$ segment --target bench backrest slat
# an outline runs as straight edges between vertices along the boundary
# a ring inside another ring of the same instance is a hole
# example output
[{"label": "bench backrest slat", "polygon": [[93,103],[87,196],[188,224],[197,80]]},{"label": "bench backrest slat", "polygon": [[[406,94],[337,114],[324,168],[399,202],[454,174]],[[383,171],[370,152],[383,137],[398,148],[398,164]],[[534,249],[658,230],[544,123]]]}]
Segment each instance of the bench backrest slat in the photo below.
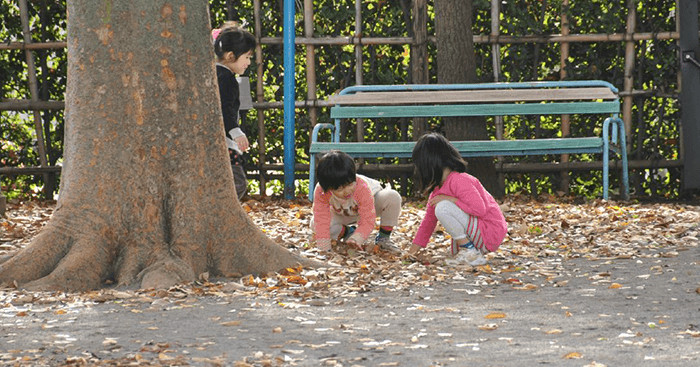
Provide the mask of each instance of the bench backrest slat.
[{"label": "bench backrest slat", "polygon": [[[583,138],[558,138],[536,139],[512,140],[487,140],[465,141],[453,141],[452,143],[459,151],[466,152],[473,151],[514,150],[531,149],[535,147],[541,149],[551,149],[564,147],[569,148],[601,148],[603,141],[601,137],[585,137]],[[310,153],[317,153],[329,150],[335,148],[339,148],[348,153],[353,154],[373,152],[383,152],[392,154],[397,152],[406,151],[411,152],[415,143],[413,140],[406,142],[317,142],[311,147]]]},{"label": "bench backrest slat", "polygon": [[564,101],[614,100],[618,97],[608,88],[601,87],[587,87],[583,88],[561,88],[539,89],[517,89],[468,90],[405,91],[394,91],[360,92],[353,94],[334,95],[328,99],[330,103],[341,105],[409,105],[413,104],[486,103],[517,102]]},{"label": "bench backrest slat", "polygon": [[[561,138],[539,139],[513,140],[452,141],[453,146],[464,156],[524,155],[535,155],[565,153],[593,153],[602,151],[603,139],[599,137],[587,137],[585,138]],[[411,156],[415,142],[343,142],[339,143],[327,142],[317,142],[311,146],[310,153],[315,154],[324,152],[333,149],[340,149],[351,156],[364,157],[397,157],[406,158]]]},{"label": "bench backrest slat", "polygon": [[344,118],[378,118],[401,117],[426,117],[491,116],[553,114],[574,114],[619,113],[620,109],[619,100],[604,102],[580,102],[546,103],[496,104],[437,105],[414,105],[392,106],[336,106],[331,108],[331,118],[337,119]]}]

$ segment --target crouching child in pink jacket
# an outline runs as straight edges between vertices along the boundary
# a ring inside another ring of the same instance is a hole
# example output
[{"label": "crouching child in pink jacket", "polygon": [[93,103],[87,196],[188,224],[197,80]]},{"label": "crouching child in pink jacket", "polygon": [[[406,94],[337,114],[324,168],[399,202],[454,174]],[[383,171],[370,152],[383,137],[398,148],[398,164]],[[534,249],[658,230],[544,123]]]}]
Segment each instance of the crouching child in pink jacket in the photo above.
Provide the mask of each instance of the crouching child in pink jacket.
[{"label": "crouching child in pink jacket", "polygon": [[413,255],[426,246],[438,222],[453,238],[447,263],[452,265],[467,264],[473,266],[482,265],[487,262],[483,255],[497,250],[505,238],[507,231],[507,223],[499,205],[491,194],[485,189],[477,178],[466,173],[467,164],[451,143],[441,135],[436,133],[428,133],[417,141],[411,156],[419,178],[419,184],[429,196],[426,207],[426,214],[417,231],[408,254]]}]

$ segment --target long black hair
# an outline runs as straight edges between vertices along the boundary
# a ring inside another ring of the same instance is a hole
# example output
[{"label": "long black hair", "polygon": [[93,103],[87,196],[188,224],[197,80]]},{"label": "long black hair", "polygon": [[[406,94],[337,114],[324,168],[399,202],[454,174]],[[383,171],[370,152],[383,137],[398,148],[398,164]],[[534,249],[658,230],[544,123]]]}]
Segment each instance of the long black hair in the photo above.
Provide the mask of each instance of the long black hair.
[{"label": "long black hair", "polygon": [[415,145],[412,154],[412,158],[414,166],[419,182],[419,187],[422,188],[424,194],[429,193],[441,184],[443,175],[444,168],[448,168],[457,172],[467,172],[467,163],[456,149],[444,136],[433,132],[421,136]]},{"label": "long black hair", "polygon": [[239,27],[234,26],[225,28],[219,33],[214,43],[214,49],[216,56],[220,59],[228,52],[233,52],[236,59],[245,53],[254,49],[256,45],[255,37],[249,32]]},{"label": "long black hair", "polygon": [[325,191],[338,189],[348,184],[356,181],[356,173],[355,162],[347,153],[337,150],[331,150],[325,154],[320,158],[316,169],[318,182],[322,189]]}]

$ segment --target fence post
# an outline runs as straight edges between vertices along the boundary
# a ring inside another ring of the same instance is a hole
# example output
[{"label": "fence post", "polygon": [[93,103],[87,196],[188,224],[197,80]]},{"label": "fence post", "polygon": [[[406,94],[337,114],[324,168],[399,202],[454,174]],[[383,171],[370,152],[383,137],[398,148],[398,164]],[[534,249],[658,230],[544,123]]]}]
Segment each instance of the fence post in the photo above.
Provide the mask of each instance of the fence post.
[{"label": "fence post", "polygon": [[[41,167],[47,167],[48,163],[44,137],[43,132],[43,122],[41,114],[38,109],[33,109],[33,113],[37,143],[38,154]],[[30,99],[33,103],[39,101],[38,83],[36,73],[36,68],[33,55],[32,50],[27,48],[25,54],[28,72],[29,89],[31,94]],[[25,45],[30,45],[32,41],[31,33],[29,25],[29,13],[26,0],[19,0],[20,10],[20,15],[23,33],[23,37]],[[44,187],[44,194],[47,199],[52,199],[53,189],[50,184],[50,173],[43,173]]]},{"label": "fence post", "polygon": [[[491,45],[494,82],[499,82],[501,73],[500,43],[497,41],[500,34],[500,0],[491,0],[491,36],[496,40]],[[494,121],[496,128],[495,136],[497,140],[504,140],[504,121],[503,116],[495,116]],[[502,171],[498,171],[498,182],[500,192],[505,192],[505,175]],[[504,161],[504,157],[500,156],[496,157],[498,166],[501,167]]]},{"label": "fence post", "polygon": [[[362,20],[362,0],[355,0],[355,27],[354,34],[355,44],[354,49],[356,61],[355,65],[356,85],[360,85],[364,84],[363,75],[363,58],[362,39],[363,35]],[[356,119],[356,131],[357,141],[364,141],[364,123],[363,119]],[[365,161],[359,158],[358,162],[361,164]]]},{"label": "fence post", "polygon": [[6,199],[3,195],[1,191],[0,194],[0,217],[3,217],[6,210]]},{"label": "fence post", "polygon": [[[414,0],[412,11],[412,27],[414,39],[414,43],[411,47],[411,61],[412,83],[417,84],[427,84],[429,81],[429,75],[427,53],[427,44],[428,40],[427,29],[427,0]],[[416,140],[425,133],[427,121],[427,118],[414,118],[412,123],[413,129],[413,140]]]},{"label": "fence post", "polygon": [[[561,42],[560,69],[560,80],[566,80],[567,76],[567,69],[569,54],[569,42]],[[561,10],[561,32],[562,36],[567,36],[570,32],[568,16],[569,8],[569,0],[563,0]],[[561,115],[561,128],[562,138],[570,137],[570,115]],[[567,194],[569,193],[570,179],[569,171],[563,170],[560,174],[561,179],[560,190]],[[562,164],[568,163],[570,158],[569,154],[562,154],[560,160]]]},{"label": "fence post", "polygon": [[681,112],[682,142],[681,156],[683,160],[683,179],[682,186],[683,190],[700,189],[700,143],[700,103],[700,61],[700,43],[698,39],[698,0],[680,0],[680,7],[677,12],[680,17],[680,43],[682,83],[680,96]]},{"label": "fence post", "polygon": [[[623,97],[622,118],[624,122],[626,136],[631,137],[632,135],[631,131],[633,99],[632,95],[634,84],[633,74],[635,62],[635,45],[634,36],[636,25],[636,0],[627,0],[628,15],[625,36],[625,47],[624,88],[625,96]],[[628,138],[627,143],[629,153],[632,139]]]},{"label": "fence post", "polygon": [[[315,101],[317,100],[316,80],[315,57],[315,46],[312,44],[306,44],[306,65],[307,91],[307,100],[315,102],[309,109],[310,126],[309,133],[317,121],[317,109]],[[314,34],[314,17],[313,0],[304,0],[304,35],[308,38],[313,38]]]},{"label": "fence post", "polygon": [[[254,0],[254,17],[256,45],[255,50],[255,57],[257,69],[256,72],[256,103],[264,103],[264,65],[262,51],[261,37],[262,33],[261,10],[260,0]],[[267,171],[263,169],[266,159],[265,126],[264,121],[265,115],[262,108],[256,108],[258,132],[258,153],[259,157],[258,162],[259,182],[260,196],[266,197],[266,181]]]}]

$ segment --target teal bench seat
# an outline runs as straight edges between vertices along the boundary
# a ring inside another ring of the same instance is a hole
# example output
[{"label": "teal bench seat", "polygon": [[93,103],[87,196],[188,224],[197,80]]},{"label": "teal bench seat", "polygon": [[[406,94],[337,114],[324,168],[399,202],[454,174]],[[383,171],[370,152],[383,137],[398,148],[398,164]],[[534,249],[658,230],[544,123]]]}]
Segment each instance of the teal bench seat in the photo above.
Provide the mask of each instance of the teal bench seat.
[{"label": "teal bench seat", "polygon": [[[341,119],[408,117],[502,116],[520,115],[602,114],[607,116],[602,123],[602,136],[509,140],[451,141],[463,157],[513,156],[557,154],[598,153],[603,154],[603,198],[608,199],[609,153],[613,152],[622,160],[621,196],[628,198],[628,173],[624,124],[619,117],[620,106],[616,88],[605,81],[564,81],[558,82],[404,85],[368,85],[348,87],[329,99],[334,124],[318,124],[313,128],[309,152],[310,156],[309,197],[312,201],[315,184],[315,156],[333,149],[341,150],[356,158],[410,158],[415,142],[340,142],[339,132]],[[318,142],[318,132],[325,127],[333,132],[330,142]]]}]

